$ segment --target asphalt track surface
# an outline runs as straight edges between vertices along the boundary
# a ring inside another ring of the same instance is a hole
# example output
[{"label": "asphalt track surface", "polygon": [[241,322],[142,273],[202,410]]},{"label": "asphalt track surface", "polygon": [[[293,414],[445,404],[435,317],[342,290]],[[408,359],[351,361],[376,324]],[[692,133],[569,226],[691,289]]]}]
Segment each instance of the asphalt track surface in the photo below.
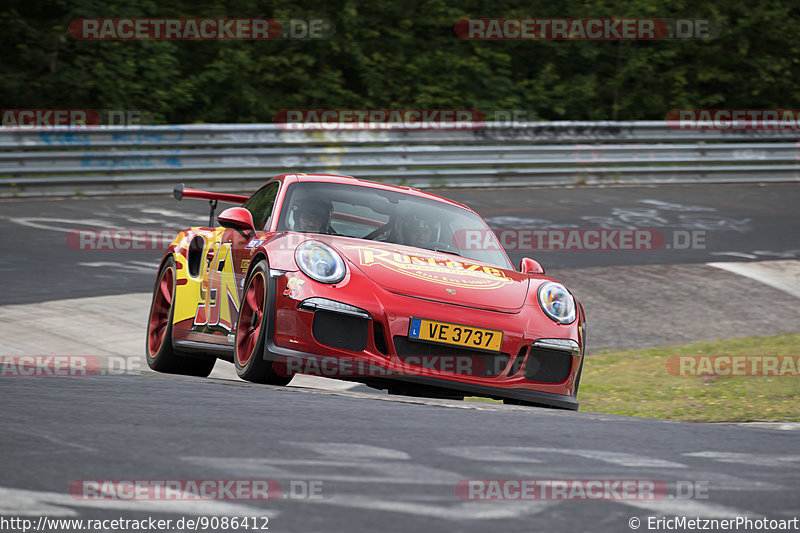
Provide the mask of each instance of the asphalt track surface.
[{"label": "asphalt track surface", "polygon": [[[640,532],[648,530],[648,517],[790,519],[798,516],[800,479],[800,432],[747,427],[680,423],[499,405],[253,385],[237,381],[144,374],[104,374],[67,378],[0,378],[0,400],[4,413],[0,442],[0,517],[92,519],[267,516],[269,531],[632,531],[631,518],[640,519]],[[471,205],[497,229],[631,227],[706,232],[707,249],[532,254],[554,275],[595,267],[612,274],[645,265],[678,265],[691,270],[713,261],[752,261],[799,258],[800,190],[797,184],[448,191],[443,194]],[[2,304],[30,303],[74,297],[150,292],[160,251],[85,251],[66,246],[66,231],[83,228],[176,228],[205,223],[206,205],[200,201],[178,203],[170,198],[134,197],[129,198],[8,201],[0,204],[5,229],[0,240],[0,272],[5,280]],[[285,496],[273,501],[95,501],[73,497],[67,488],[79,480],[172,480],[269,479],[281,484]],[[455,490],[461,480],[648,480],[667,487],[657,499],[584,501],[464,501]],[[20,336],[46,335],[46,324],[32,323]],[[318,489],[318,498],[304,498],[303,486]],[[681,304],[664,294],[666,306]],[[625,277],[615,280],[624,295]],[[103,331],[86,331],[86,336],[103,336]],[[647,312],[658,315],[657,300]],[[800,323],[785,326],[797,332]]]},{"label": "asphalt track surface", "polygon": [[[37,378],[18,378],[3,384],[4,428],[0,441],[4,463],[0,479],[0,515],[97,518],[266,515],[270,531],[515,531],[629,531],[629,518],[655,516],[792,518],[797,512],[800,461],[797,432],[679,423],[466,402],[410,403],[193,378],[119,376],[53,378],[43,387]],[[79,500],[66,491],[74,481],[103,479],[132,480],[268,479],[280,484],[288,498],[265,502],[107,501]],[[461,480],[510,480],[647,480],[664,484],[667,493],[655,500],[603,501],[463,501],[454,489]],[[303,499],[305,486],[316,487],[317,499]]]},{"label": "asphalt track surface", "polygon": [[[450,190],[435,191],[475,208],[495,230],[588,229],[610,229],[635,228],[655,230],[666,236],[665,246],[655,250],[509,251],[515,266],[524,255],[540,260],[550,275],[562,269],[630,265],[686,264],[749,259],[800,259],[800,185],[792,183],[762,185],[666,185],[647,187],[600,187]],[[150,291],[162,250],[77,250],[66,243],[70,230],[141,229],[174,231],[208,223],[208,207],[206,201],[186,199],[179,203],[170,196],[0,201],[0,221],[6,229],[0,233],[0,272],[5,282],[0,304],[17,304],[76,297]],[[702,232],[704,247],[696,249],[667,249],[677,232]]]}]

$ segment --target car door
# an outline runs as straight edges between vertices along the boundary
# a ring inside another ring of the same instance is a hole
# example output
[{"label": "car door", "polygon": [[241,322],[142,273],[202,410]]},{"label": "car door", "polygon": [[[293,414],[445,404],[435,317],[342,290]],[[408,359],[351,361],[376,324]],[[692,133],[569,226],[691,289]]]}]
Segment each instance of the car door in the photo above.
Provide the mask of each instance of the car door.
[{"label": "car door", "polygon": [[221,344],[232,344],[234,340],[243,287],[250,260],[250,251],[247,246],[252,240],[264,237],[264,230],[268,228],[280,182],[273,181],[258,190],[243,206],[251,212],[257,233],[239,231],[234,229],[218,228],[218,238],[210,244],[205,259],[201,300],[194,323],[195,327],[207,335],[206,341]]}]

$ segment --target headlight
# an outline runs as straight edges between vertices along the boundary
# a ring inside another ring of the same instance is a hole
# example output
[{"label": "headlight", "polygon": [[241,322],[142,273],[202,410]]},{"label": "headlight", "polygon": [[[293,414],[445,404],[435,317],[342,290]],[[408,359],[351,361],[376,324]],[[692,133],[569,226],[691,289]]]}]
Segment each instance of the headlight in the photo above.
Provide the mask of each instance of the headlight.
[{"label": "headlight", "polygon": [[541,309],[553,320],[562,324],[568,324],[574,321],[576,317],[576,307],[574,298],[564,286],[559,283],[553,282],[546,282],[539,287],[538,292],[538,299]]},{"label": "headlight", "polygon": [[327,245],[318,241],[310,240],[302,243],[298,246],[295,252],[295,260],[301,271],[314,280],[319,282],[332,284],[341,281],[344,277],[346,273],[346,268],[343,260],[337,252]]}]

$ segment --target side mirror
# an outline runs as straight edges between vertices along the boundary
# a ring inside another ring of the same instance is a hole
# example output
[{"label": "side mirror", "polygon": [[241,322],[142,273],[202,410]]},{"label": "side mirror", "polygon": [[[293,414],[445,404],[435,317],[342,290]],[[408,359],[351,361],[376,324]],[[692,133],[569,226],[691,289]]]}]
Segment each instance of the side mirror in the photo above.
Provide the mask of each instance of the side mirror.
[{"label": "side mirror", "polygon": [[243,231],[251,231],[255,233],[255,229],[252,214],[246,209],[242,207],[231,207],[221,212],[217,217],[220,225],[226,228]]},{"label": "side mirror", "polygon": [[546,273],[544,269],[539,262],[530,258],[526,257],[521,260],[520,269],[521,272],[527,274],[533,274],[542,275]]}]

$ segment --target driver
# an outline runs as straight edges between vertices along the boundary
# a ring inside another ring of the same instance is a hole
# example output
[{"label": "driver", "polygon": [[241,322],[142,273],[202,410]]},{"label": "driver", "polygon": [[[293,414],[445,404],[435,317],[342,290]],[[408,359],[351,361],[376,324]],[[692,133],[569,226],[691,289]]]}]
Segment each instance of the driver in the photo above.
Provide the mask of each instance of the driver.
[{"label": "driver", "polygon": [[404,240],[406,245],[417,247],[423,247],[424,244],[430,243],[433,239],[433,228],[430,222],[424,219],[412,215],[404,220],[403,229]]},{"label": "driver", "polygon": [[298,202],[292,207],[296,231],[305,232],[324,233],[328,233],[332,210],[330,202],[317,198],[310,198]]}]

